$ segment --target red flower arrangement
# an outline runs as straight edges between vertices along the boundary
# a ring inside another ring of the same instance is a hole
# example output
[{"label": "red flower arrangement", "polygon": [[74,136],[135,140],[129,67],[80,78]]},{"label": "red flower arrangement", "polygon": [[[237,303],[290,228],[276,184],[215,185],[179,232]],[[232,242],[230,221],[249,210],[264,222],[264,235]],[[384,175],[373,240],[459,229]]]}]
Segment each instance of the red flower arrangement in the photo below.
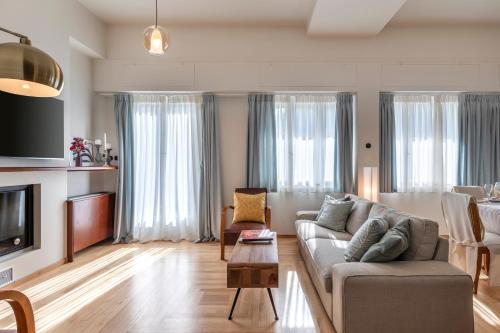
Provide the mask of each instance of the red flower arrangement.
[{"label": "red flower arrangement", "polygon": [[70,151],[79,155],[84,151],[85,147],[84,143],[84,139],[79,137],[74,137],[70,147]]},{"label": "red flower arrangement", "polygon": [[83,152],[84,152],[86,148],[84,144],[84,139],[79,137],[74,137],[70,147],[70,151],[72,151],[74,155],[75,154],[76,154],[75,161],[75,166],[79,167],[80,165],[81,167],[81,156]]}]

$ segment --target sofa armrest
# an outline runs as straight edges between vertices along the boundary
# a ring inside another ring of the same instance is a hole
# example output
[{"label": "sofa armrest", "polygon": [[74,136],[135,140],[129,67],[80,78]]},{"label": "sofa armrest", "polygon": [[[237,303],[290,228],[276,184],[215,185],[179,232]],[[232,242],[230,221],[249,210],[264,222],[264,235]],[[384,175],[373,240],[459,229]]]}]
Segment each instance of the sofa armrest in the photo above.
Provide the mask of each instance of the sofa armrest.
[{"label": "sofa armrest", "polygon": [[433,260],[448,262],[449,250],[449,243],[448,239],[441,237],[439,237],[435,252],[433,258]]},{"label": "sofa armrest", "polygon": [[299,220],[309,220],[313,221],[316,220],[318,215],[319,211],[308,211],[304,210],[302,211],[298,211],[296,214],[296,219]]},{"label": "sofa armrest", "polygon": [[332,271],[333,323],[338,333],[357,333],[375,331],[387,333],[406,332],[426,332],[433,333],[444,332],[473,333],[474,327],[472,301],[472,290],[473,284],[470,276],[445,262],[431,261],[398,261],[387,263],[348,263],[336,264]]}]

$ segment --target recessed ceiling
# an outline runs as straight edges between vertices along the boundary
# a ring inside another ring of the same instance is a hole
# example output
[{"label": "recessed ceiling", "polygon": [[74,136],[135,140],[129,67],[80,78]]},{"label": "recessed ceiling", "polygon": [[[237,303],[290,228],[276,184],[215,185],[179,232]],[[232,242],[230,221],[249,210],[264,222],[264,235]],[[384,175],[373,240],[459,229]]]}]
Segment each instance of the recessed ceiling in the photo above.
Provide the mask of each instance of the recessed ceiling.
[{"label": "recessed ceiling", "polygon": [[[286,26],[290,25],[303,26],[310,16],[316,0],[158,0],[158,7],[159,23],[166,25],[209,25],[222,26],[267,25]],[[120,24],[139,23],[143,24],[154,23],[155,11],[155,0],[78,0],[87,8],[106,23],[113,24]]]},{"label": "recessed ceiling", "polygon": [[[159,23],[166,26],[222,26],[226,27],[243,26],[261,27],[284,26],[293,26],[302,27],[310,35],[377,35],[387,24],[425,27],[429,25],[500,25],[500,0],[158,0]],[[154,24],[155,0],[78,0],[103,21],[109,24]]]},{"label": "recessed ceiling", "polygon": [[391,20],[391,24],[398,25],[411,25],[415,26],[436,25],[500,25],[500,0],[407,0],[400,10]]}]

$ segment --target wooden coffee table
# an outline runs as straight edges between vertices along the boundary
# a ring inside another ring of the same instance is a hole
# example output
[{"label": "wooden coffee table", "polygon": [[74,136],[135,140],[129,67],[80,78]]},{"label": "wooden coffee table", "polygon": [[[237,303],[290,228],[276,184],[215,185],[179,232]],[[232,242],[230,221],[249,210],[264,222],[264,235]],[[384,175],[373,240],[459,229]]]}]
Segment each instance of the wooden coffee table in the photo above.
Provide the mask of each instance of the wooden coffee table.
[{"label": "wooden coffee table", "polygon": [[275,232],[273,241],[269,244],[251,244],[238,242],[234,248],[230,259],[227,265],[227,288],[237,288],[236,292],[228,319],[231,320],[233,312],[239,296],[241,288],[267,288],[268,293],[273,309],[276,321],[278,317],[270,288],[278,288],[278,255],[276,234]]}]

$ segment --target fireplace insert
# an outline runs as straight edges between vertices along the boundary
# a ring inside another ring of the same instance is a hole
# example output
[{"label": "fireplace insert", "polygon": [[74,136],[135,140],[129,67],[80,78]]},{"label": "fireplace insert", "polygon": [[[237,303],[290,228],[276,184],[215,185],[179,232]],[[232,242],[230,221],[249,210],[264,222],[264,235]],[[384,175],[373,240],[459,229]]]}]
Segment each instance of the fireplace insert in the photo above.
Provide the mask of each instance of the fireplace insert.
[{"label": "fireplace insert", "polygon": [[20,186],[0,187],[0,256],[1,256],[33,246],[33,185],[24,185]]}]

